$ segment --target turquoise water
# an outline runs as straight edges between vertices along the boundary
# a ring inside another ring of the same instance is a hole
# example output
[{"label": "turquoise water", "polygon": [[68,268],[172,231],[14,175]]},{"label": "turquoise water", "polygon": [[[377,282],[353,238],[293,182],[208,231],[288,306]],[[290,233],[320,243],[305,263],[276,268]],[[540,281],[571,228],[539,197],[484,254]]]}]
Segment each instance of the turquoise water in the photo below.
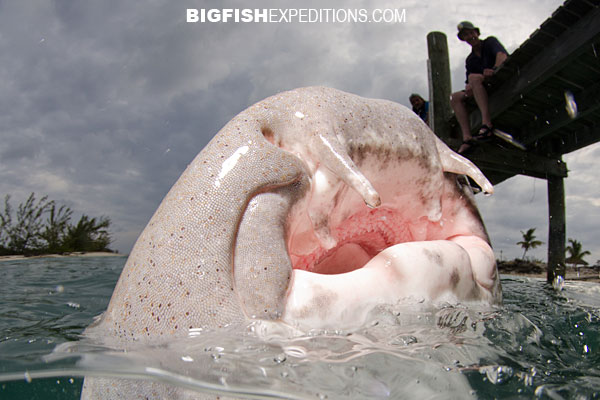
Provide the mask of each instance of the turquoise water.
[{"label": "turquoise water", "polygon": [[193,390],[205,390],[298,398],[479,398],[483,399],[574,398],[600,398],[600,285],[589,283],[568,283],[557,293],[540,280],[503,276],[504,307],[494,310],[482,310],[447,305],[429,306],[419,303],[383,308],[374,313],[366,327],[358,332],[317,332],[291,335],[267,324],[252,324],[219,332],[193,331],[188,339],[157,348],[146,348],[124,354],[80,340],[79,334],[105,309],[124,262],[125,257],[74,257],[0,261],[2,281],[0,288],[0,399],[79,399],[83,373],[112,377],[117,376],[158,379]]}]

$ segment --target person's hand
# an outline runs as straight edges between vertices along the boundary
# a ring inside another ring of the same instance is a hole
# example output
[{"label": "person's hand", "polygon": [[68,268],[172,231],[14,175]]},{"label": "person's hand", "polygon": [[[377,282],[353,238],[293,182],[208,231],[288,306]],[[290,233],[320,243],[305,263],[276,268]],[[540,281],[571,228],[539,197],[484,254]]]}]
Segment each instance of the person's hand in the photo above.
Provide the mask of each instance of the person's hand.
[{"label": "person's hand", "polygon": [[490,78],[494,73],[494,69],[491,69],[487,68],[489,69],[484,69],[483,72],[484,78]]}]

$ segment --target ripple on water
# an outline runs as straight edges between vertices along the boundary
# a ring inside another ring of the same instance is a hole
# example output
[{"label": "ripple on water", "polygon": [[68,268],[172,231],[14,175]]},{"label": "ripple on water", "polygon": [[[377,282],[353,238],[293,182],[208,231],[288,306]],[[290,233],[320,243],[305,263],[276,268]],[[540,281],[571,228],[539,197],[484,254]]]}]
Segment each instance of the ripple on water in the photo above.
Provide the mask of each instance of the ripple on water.
[{"label": "ripple on water", "polygon": [[[107,375],[144,375],[151,379],[162,379],[187,388],[229,390],[260,394],[283,394],[292,398],[398,398],[403,394],[427,398],[442,393],[460,398],[575,398],[591,398],[600,392],[600,312],[600,288],[594,284],[565,282],[562,290],[557,292],[540,280],[503,276],[504,307],[494,311],[443,305],[432,307],[419,302],[410,305],[383,308],[371,314],[371,324],[357,332],[315,332],[299,334],[259,323],[231,328],[224,331],[196,330],[186,339],[158,347],[145,347],[123,354],[79,339],[78,335],[106,306],[125,259],[79,259],[28,260],[1,264],[9,282],[0,291],[0,380],[0,397],[10,399],[32,390],[50,399],[53,393],[61,393],[61,398],[77,398],[81,385],[80,372],[87,371]],[[61,351],[49,354],[62,342]]]}]

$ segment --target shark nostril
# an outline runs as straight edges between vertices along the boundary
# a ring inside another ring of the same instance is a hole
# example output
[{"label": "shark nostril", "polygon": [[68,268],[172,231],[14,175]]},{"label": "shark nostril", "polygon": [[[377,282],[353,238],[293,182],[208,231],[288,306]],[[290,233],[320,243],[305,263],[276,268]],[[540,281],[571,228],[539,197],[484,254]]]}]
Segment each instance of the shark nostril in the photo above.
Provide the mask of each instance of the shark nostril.
[{"label": "shark nostril", "polygon": [[273,131],[268,127],[264,127],[260,129],[263,136],[264,136],[266,140],[275,145],[277,145],[276,141],[275,140],[275,135]]}]

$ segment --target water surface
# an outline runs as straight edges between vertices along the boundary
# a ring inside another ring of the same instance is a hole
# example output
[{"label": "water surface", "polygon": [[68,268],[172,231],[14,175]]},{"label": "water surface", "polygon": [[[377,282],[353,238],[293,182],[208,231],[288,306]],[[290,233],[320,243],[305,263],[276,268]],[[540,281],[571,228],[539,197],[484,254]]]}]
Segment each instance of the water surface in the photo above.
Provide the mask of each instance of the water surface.
[{"label": "water surface", "polygon": [[83,373],[99,376],[157,379],[192,390],[240,393],[298,398],[402,398],[410,395],[422,398],[549,398],[600,398],[600,286],[592,283],[567,283],[563,291],[555,292],[542,281],[503,275],[504,308],[488,310],[445,305],[432,306],[419,303],[383,308],[374,312],[366,327],[356,332],[313,332],[309,334],[293,334],[268,324],[254,323],[217,332],[192,330],[189,338],[163,346],[141,348],[126,354],[80,339],[79,334],[105,309],[124,262],[125,257],[71,257],[16,260],[0,262],[4,284],[0,288],[0,399],[75,399],[79,397]]}]

